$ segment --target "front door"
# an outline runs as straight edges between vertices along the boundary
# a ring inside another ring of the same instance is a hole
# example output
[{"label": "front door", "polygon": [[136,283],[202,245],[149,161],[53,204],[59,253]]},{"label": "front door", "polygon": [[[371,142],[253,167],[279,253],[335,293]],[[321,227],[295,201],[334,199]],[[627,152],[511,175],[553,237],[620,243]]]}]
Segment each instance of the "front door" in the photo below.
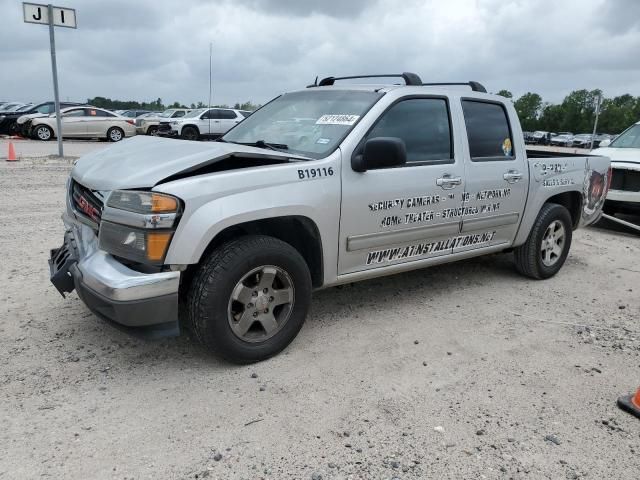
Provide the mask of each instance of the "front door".
[{"label": "front door", "polygon": [[528,191],[528,177],[526,153],[520,146],[521,142],[517,142],[518,148],[514,148],[514,135],[520,135],[515,126],[510,124],[505,105],[499,102],[491,102],[474,99],[462,99],[462,111],[468,139],[468,150],[465,154],[465,176],[466,180],[463,202],[460,212],[460,218],[462,222],[462,233],[470,238],[467,242],[456,247],[454,253],[486,246],[509,245],[515,237],[524,209]]},{"label": "front door", "polygon": [[397,101],[382,114],[356,149],[357,155],[367,139],[378,137],[396,137],[406,142],[407,164],[401,167],[371,170],[361,173],[353,171],[350,164],[351,152],[344,152],[342,173],[343,183],[340,228],[340,250],[338,266],[339,275],[451,254],[459,237],[460,219],[449,215],[448,211],[460,207],[464,188],[464,165],[462,152],[454,138],[448,99],[440,97],[414,97]]},{"label": "front door", "polygon": [[61,114],[61,120],[62,136],[64,137],[68,136],[75,137],[85,136],[87,131],[85,121],[84,123],[85,115],[85,111],[82,107],[78,109],[69,110]]}]

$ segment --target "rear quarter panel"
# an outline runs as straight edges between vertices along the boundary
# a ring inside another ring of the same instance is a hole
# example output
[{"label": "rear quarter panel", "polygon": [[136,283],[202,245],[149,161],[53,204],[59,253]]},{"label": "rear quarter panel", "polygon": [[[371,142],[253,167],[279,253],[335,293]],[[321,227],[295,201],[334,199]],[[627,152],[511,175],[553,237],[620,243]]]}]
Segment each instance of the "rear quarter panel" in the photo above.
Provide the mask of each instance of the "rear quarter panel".
[{"label": "rear quarter panel", "polygon": [[529,193],[522,221],[514,242],[515,247],[525,242],[542,206],[553,196],[567,192],[578,192],[581,197],[579,227],[592,224],[600,218],[606,194],[608,180],[610,161],[608,157],[600,156],[580,156],[576,157],[560,157],[532,158],[528,159],[529,171]]}]

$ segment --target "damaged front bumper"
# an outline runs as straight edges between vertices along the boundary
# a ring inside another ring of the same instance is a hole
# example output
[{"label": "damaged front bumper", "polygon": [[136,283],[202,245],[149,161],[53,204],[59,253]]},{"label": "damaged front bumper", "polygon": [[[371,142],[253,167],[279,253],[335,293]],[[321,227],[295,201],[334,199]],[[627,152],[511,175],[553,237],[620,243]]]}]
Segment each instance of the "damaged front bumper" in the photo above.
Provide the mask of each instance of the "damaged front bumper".
[{"label": "damaged front bumper", "polygon": [[128,330],[132,333],[155,336],[177,335],[179,331],[178,316],[178,292],[181,272],[173,271],[153,273],[142,273],[129,268],[104,251],[98,249],[98,239],[93,229],[73,218],[67,213],[63,217],[66,229],[63,245],[58,249],[52,250],[49,262],[52,283],[63,296],[75,289],[81,299],[91,311],[114,325]]}]

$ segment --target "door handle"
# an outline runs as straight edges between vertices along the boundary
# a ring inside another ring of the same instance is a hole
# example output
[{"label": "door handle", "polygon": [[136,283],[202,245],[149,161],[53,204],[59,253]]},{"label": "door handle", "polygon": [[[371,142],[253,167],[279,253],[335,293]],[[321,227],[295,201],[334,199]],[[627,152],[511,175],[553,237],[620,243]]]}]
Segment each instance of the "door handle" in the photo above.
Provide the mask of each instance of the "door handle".
[{"label": "door handle", "polygon": [[522,173],[515,170],[509,170],[508,172],[504,173],[503,177],[507,182],[512,184],[518,182],[522,179],[523,175]]},{"label": "door handle", "polygon": [[444,174],[443,177],[436,179],[436,185],[446,190],[455,188],[457,186],[462,184],[462,177],[453,177],[449,174]]}]

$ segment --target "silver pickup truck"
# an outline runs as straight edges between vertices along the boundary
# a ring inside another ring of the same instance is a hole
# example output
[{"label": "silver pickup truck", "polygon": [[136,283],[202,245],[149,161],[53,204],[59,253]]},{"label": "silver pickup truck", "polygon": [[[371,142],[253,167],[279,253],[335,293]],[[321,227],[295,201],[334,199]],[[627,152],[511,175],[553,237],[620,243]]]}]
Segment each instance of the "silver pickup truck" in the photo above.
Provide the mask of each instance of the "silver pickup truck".
[{"label": "silver pickup truck", "polygon": [[597,221],[608,189],[610,160],[605,157],[526,151],[518,118],[510,100],[487,93],[481,84],[424,84],[416,74],[397,74],[406,84],[356,85],[331,76],[302,90],[280,95],[214,142],[193,142],[140,136],[80,158],[67,181],[64,244],[50,253],[51,281],[62,294],[76,290],[88,308],[111,323],[144,334],[173,334],[188,328],[204,345],[233,362],[256,362],[280,352],[296,337],[307,315],[313,290],[492,253],[513,252],[517,271],[536,280],[556,275],[567,257],[574,229]]}]

